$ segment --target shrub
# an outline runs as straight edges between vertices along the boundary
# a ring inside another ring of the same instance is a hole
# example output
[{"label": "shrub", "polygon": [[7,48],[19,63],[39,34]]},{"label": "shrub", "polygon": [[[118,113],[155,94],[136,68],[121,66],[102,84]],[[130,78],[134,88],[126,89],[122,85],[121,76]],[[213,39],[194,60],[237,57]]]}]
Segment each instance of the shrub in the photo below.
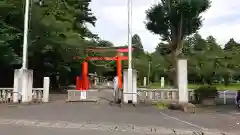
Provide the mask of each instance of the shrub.
[{"label": "shrub", "polygon": [[213,99],[214,99],[218,97],[219,95],[217,88],[212,86],[203,86],[201,87],[200,87],[195,90],[194,91],[195,95],[195,99],[198,101],[201,101],[205,99],[210,99],[208,98]]},{"label": "shrub", "polygon": [[164,109],[168,108],[168,104],[166,103],[158,102],[157,104],[157,108],[160,109]]}]

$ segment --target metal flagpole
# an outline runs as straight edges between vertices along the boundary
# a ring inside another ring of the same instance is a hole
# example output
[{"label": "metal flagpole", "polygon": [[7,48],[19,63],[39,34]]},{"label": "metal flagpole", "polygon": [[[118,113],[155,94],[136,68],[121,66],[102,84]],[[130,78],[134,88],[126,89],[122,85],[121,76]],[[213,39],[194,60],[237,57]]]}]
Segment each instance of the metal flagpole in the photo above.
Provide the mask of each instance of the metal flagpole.
[{"label": "metal flagpole", "polygon": [[22,65],[22,69],[27,69],[27,58],[28,42],[28,34],[29,18],[29,7],[30,5],[29,0],[25,0],[25,7],[24,22],[24,35],[23,39],[24,37],[23,42],[23,52]]},{"label": "metal flagpole", "polygon": [[132,0],[128,0],[128,58],[129,56],[128,63],[128,69],[132,69]]},{"label": "metal flagpole", "polygon": [[127,76],[128,74],[127,78],[128,82],[127,84],[128,92],[130,91],[131,93],[132,89],[132,0],[128,0],[128,72]]}]

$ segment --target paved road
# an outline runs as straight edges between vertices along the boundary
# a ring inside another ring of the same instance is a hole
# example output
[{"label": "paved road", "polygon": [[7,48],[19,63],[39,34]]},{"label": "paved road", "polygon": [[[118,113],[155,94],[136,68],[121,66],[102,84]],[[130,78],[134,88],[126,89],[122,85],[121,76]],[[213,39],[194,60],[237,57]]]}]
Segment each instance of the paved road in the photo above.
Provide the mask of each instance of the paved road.
[{"label": "paved road", "polygon": [[[53,135],[70,134],[68,135],[83,134],[89,135],[96,134],[107,134],[116,135],[120,134],[133,135],[142,133],[145,134],[159,134],[164,133],[164,135],[172,134],[173,130],[184,132],[193,130],[197,131],[204,130],[217,130],[223,132],[240,132],[240,124],[236,124],[240,122],[240,115],[238,114],[238,110],[234,110],[234,108],[227,108],[229,111],[208,112],[200,111],[196,114],[187,114],[179,111],[159,110],[152,106],[142,105],[135,107],[128,105],[126,105],[121,108],[117,106],[111,106],[107,104],[107,100],[103,99],[103,101],[99,103],[66,103],[61,100],[66,95],[55,95],[51,98],[55,101],[47,104],[37,105],[21,105],[9,107],[5,106],[0,106],[0,131],[3,133],[13,135],[37,134]],[[111,95],[111,93],[105,93],[101,96],[108,94]]]},{"label": "paved road", "polygon": [[[108,135],[106,134],[113,135],[123,135],[123,132],[113,131],[106,131],[92,130],[88,130],[70,129],[60,129],[50,128],[32,127],[20,126],[16,126],[10,125],[12,126],[6,125],[1,125],[0,128],[1,133],[3,133],[6,135]],[[139,135],[139,133],[124,132],[124,135]],[[146,133],[145,135],[147,135]]]},{"label": "paved road", "polygon": [[83,103],[82,104],[76,103],[68,104],[60,101],[54,103],[41,105],[23,106],[15,107],[4,110],[0,112],[1,118],[18,119],[36,120],[51,121],[62,121],[77,122],[75,123],[82,122],[102,123],[131,124],[142,126],[153,126],[168,127],[180,129],[193,129],[194,127],[187,125],[183,123],[174,121],[170,118],[160,115],[158,110],[152,107],[148,106],[142,106],[134,107],[129,105],[122,108],[115,106],[110,106],[105,104]]},{"label": "paved road", "polygon": [[[54,103],[46,104],[42,105],[22,106],[15,107],[9,108],[2,108],[0,114],[0,131],[4,133],[9,132],[14,134],[22,135],[26,134],[26,130],[30,130],[30,132],[34,132],[35,128],[38,134],[42,134],[51,135],[65,134],[69,131],[68,135],[72,134],[73,135],[81,133],[88,135],[98,134],[102,135],[109,134],[117,135],[124,134],[128,135],[147,134],[159,134],[164,133],[164,135],[169,135],[173,133],[172,128],[179,131],[183,132],[194,129],[195,130],[199,130],[198,128],[173,120],[170,118],[158,114],[157,110],[151,107],[139,107],[125,106],[124,108],[120,108],[115,106],[112,107],[105,104],[82,104],[76,103],[70,104],[66,104],[62,102],[56,102]],[[6,127],[13,127],[11,128],[4,128]]]}]

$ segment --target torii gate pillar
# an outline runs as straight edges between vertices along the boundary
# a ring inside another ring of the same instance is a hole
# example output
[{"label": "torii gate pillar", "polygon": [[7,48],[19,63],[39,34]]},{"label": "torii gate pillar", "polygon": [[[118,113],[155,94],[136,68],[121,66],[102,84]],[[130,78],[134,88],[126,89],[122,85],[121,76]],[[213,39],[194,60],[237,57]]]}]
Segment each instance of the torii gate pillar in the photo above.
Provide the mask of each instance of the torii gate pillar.
[{"label": "torii gate pillar", "polygon": [[83,61],[82,66],[82,87],[81,94],[80,98],[84,100],[87,99],[87,94],[88,86],[89,84],[87,83],[89,83],[88,80],[88,63],[85,61]]}]

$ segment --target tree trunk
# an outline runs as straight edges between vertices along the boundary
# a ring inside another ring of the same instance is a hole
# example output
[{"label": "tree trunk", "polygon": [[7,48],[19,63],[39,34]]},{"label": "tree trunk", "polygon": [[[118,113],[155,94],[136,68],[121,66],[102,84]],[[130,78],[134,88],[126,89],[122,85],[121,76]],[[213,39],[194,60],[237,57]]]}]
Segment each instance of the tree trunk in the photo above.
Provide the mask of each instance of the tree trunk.
[{"label": "tree trunk", "polygon": [[225,75],[224,78],[224,85],[226,86],[230,84],[230,79],[229,75]]}]

